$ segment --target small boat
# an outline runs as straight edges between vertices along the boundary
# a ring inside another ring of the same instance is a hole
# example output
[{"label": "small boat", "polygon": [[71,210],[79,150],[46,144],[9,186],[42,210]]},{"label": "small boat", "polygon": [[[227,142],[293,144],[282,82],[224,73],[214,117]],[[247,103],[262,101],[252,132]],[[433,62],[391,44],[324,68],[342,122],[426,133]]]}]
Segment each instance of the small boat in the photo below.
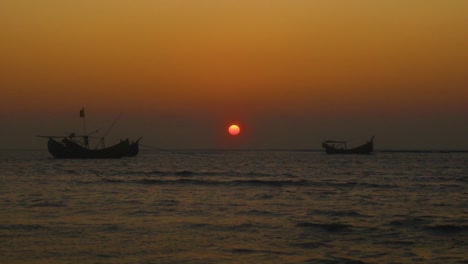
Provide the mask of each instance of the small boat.
[{"label": "small boat", "polygon": [[373,141],[374,137],[373,137],[364,144],[353,148],[348,149],[347,146],[347,141],[343,141],[327,140],[323,142],[322,143],[322,148],[325,148],[326,153],[329,154],[369,154],[373,152]]},{"label": "small boat", "polygon": [[[48,138],[48,150],[55,158],[66,159],[116,159],[124,157],[133,157],[137,155],[139,151],[139,143],[141,136],[137,141],[130,143],[129,139],[122,140],[118,143],[109,147],[104,147],[104,138],[113,126],[117,120],[116,120],[105,134],[103,137],[95,137],[90,135],[98,131],[98,130],[86,135],[86,128],[84,135],[76,135],[75,133],[71,133],[67,136],[37,136],[40,137]],[[90,148],[90,138],[97,138],[99,141],[95,148]],[[84,118],[84,108],[80,112],[80,117]],[[82,141],[78,140],[82,137]]]}]

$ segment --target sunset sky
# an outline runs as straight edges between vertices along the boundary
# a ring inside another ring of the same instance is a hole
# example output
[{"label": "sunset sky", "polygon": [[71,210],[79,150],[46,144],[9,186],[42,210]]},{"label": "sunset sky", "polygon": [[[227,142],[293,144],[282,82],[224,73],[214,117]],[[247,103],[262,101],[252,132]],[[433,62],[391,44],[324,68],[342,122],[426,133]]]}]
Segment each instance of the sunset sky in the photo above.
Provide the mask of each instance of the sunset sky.
[{"label": "sunset sky", "polygon": [[[85,106],[88,131],[109,126],[121,112],[122,116],[109,135],[109,143],[121,137],[143,138],[142,144],[169,149],[256,148],[319,149],[323,139],[356,140],[356,145],[375,134],[376,149],[468,149],[468,1],[456,0],[223,0],[1,0],[0,9],[0,148],[46,148],[46,141],[34,135],[62,135],[67,131],[83,132],[78,110]],[[238,123],[242,132],[237,137],[229,136],[227,128],[230,123]]]}]

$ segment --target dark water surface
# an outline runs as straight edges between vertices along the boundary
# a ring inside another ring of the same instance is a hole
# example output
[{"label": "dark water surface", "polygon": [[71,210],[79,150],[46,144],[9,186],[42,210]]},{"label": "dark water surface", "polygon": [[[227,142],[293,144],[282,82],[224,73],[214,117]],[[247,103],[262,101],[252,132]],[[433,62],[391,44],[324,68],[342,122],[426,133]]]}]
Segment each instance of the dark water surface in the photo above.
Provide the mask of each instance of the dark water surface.
[{"label": "dark water surface", "polygon": [[328,156],[319,152],[270,151],[143,151],[138,157],[115,160],[53,160],[46,151],[0,151],[0,263],[468,263],[468,153],[378,153],[368,156]]}]

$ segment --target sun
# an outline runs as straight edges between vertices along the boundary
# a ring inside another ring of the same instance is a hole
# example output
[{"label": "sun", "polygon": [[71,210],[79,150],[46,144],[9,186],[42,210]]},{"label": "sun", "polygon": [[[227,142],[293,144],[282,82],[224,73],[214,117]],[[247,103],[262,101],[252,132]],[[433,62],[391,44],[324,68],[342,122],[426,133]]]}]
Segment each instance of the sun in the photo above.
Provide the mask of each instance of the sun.
[{"label": "sun", "polygon": [[235,136],[239,134],[240,132],[240,127],[238,125],[232,124],[234,125],[229,126],[228,131],[230,135]]}]

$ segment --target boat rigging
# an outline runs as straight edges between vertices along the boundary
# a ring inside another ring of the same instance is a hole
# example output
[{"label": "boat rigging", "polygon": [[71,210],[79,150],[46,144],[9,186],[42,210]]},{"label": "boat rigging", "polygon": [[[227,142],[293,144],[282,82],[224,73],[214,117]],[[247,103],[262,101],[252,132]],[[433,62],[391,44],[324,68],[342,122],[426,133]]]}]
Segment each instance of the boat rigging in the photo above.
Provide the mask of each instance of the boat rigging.
[{"label": "boat rigging", "polygon": [[[86,125],[84,107],[80,111],[80,118],[83,118],[83,125],[84,135],[78,135],[72,132],[67,135],[69,136],[37,136],[40,137],[49,138],[48,147],[49,152],[56,158],[75,159],[73,158],[83,159],[112,158],[133,157],[137,155],[139,151],[139,143],[141,136],[138,140],[130,142],[128,138],[124,140],[121,139],[119,143],[109,147],[105,147],[104,140],[105,136],[108,134],[120,117],[120,113],[118,117],[112,124],[102,137],[91,136],[98,132],[101,128],[93,131],[89,134],[86,133]],[[100,139],[96,145],[95,149],[90,149],[89,144],[90,138]],[[83,139],[83,141],[77,140],[77,137]]]}]

